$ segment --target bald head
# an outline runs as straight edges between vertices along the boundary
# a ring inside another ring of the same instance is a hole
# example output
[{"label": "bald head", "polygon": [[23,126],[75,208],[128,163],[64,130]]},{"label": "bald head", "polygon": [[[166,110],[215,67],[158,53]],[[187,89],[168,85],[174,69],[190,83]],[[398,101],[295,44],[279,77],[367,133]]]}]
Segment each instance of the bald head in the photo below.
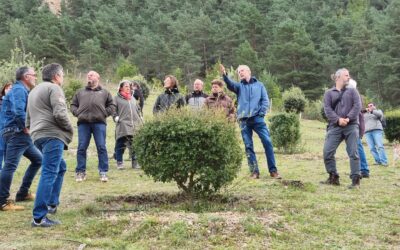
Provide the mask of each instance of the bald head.
[{"label": "bald head", "polygon": [[247,80],[245,81],[249,82],[251,77],[251,72],[250,68],[246,65],[239,65],[237,70],[240,80]]},{"label": "bald head", "polygon": [[100,75],[95,71],[89,71],[87,75],[87,83],[89,87],[93,89],[97,87],[98,87],[99,83]]}]

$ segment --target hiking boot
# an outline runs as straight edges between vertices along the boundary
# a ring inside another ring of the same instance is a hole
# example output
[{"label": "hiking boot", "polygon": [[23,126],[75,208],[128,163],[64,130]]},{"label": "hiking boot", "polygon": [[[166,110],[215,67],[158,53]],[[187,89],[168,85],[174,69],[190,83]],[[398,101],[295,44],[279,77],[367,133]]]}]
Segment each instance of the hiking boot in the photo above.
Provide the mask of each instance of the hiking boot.
[{"label": "hiking boot", "polygon": [[367,172],[362,172],[361,174],[361,178],[369,178],[369,173]]},{"label": "hiking boot", "polygon": [[0,210],[3,211],[21,211],[25,209],[23,206],[15,205],[14,201],[8,200],[7,201],[5,204],[1,205]]},{"label": "hiking boot", "polygon": [[132,168],[135,169],[140,169],[140,167],[137,161],[138,160],[132,160]]},{"label": "hiking boot", "polygon": [[275,179],[282,179],[282,178],[279,174],[278,172],[272,172],[270,173],[270,177],[271,177]]},{"label": "hiking boot", "polygon": [[35,219],[34,218],[31,224],[32,227],[50,227],[61,224],[59,221],[55,220],[50,220],[49,218],[46,217],[42,218],[40,222],[35,221]]},{"label": "hiking boot", "polygon": [[107,182],[108,181],[108,177],[107,177],[106,173],[100,173],[100,181],[103,182]]},{"label": "hiking boot", "polygon": [[261,174],[255,172],[251,174],[250,178],[255,179],[259,179],[259,175]]},{"label": "hiking boot", "polygon": [[16,194],[16,198],[15,201],[17,202],[30,201],[34,201],[35,199],[35,194],[33,194],[29,192],[28,194],[22,195],[19,193]]},{"label": "hiking boot", "polygon": [[85,180],[86,180],[86,173],[84,172],[77,172],[75,176],[76,180],[76,182],[81,182]]},{"label": "hiking boot", "polygon": [[359,189],[360,187],[360,179],[361,179],[359,175],[352,177],[352,184],[347,187],[350,189]]},{"label": "hiking boot", "polygon": [[48,213],[51,214],[56,214],[57,210],[57,206],[47,206],[48,210]]},{"label": "hiking boot", "polygon": [[340,178],[338,174],[336,173],[329,173],[329,176],[327,180],[326,181],[322,181],[320,182],[321,184],[332,185],[339,186],[340,184],[339,178]]},{"label": "hiking boot", "polygon": [[124,169],[124,165],[123,162],[117,162],[117,169],[119,170],[123,170]]}]

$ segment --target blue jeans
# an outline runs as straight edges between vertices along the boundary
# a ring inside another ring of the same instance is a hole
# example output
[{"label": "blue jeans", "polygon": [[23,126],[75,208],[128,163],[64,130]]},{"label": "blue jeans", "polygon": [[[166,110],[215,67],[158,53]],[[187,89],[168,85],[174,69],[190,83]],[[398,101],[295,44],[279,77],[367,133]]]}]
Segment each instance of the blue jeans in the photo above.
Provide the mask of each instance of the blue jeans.
[{"label": "blue jeans", "polygon": [[259,173],[258,165],[254,149],[252,136],[254,131],[256,132],[261,140],[266,155],[268,168],[270,173],[277,172],[272,142],[270,138],[269,132],[263,117],[259,116],[249,118],[241,119],[239,122],[241,133],[245,147],[245,150],[251,174],[252,173]]},{"label": "blue jeans", "polygon": [[358,142],[358,152],[360,160],[360,169],[361,173],[364,173],[369,174],[369,169],[367,161],[366,156],[362,143],[361,139],[359,139]]},{"label": "blue jeans", "polygon": [[13,176],[19,164],[22,155],[29,159],[31,163],[28,167],[26,171],[21,185],[17,194],[23,196],[27,194],[34,178],[36,174],[40,168],[42,163],[42,155],[38,149],[34,146],[30,136],[21,131],[22,132],[10,132],[2,135],[5,142],[5,163],[3,168],[0,174],[0,205],[5,204],[10,195],[10,187],[12,182]]},{"label": "blue jeans", "polygon": [[[118,138],[115,145],[115,158],[117,161],[118,162],[123,162],[123,155],[127,147],[132,147],[132,136],[124,136],[119,138]],[[131,157],[132,161],[136,160],[136,157],[134,152],[132,150],[132,154]]]},{"label": "blue jeans", "polygon": [[5,144],[4,146],[4,141],[2,136],[0,136],[0,172],[1,170],[3,165],[4,153],[5,153],[4,148]]},{"label": "blue jeans", "polygon": [[373,130],[366,133],[365,134],[366,140],[372,155],[373,155],[374,159],[377,164],[387,165],[388,164],[386,155],[383,143],[383,131],[381,130]]},{"label": "blue jeans", "polygon": [[106,146],[106,124],[102,123],[82,123],[78,125],[78,142],[77,159],[77,163],[76,172],[86,172],[87,149],[89,145],[92,133],[94,138],[97,150],[98,156],[98,169],[100,173],[108,172],[109,165],[108,162],[108,156]]},{"label": "blue jeans", "polygon": [[42,165],[42,170],[40,179],[37,190],[36,195],[33,211],[33,215],[34,219],[40,220],[47,215],[48,211],[47,207],[48,205],[57,206],[59,205],[59,198],[63,182],[64,175],[66,171],[66,164],[63,158],[64,143],[60,140],[56,138],[41,138],[37,140],[36,139],[35,144],[42,153],[43,155]]}]

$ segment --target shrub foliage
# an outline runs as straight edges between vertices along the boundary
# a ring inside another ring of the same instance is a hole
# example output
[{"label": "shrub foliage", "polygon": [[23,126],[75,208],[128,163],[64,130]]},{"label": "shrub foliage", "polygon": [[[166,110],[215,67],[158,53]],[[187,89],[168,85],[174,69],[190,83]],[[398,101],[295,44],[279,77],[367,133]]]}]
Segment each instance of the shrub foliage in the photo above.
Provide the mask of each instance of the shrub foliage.
[{"label": "shrub foliage", "polygon": [[385,116],[387,125],[385,129],[384,130],[386,138],[389,142],[393,142],[395,141],[400,142],[400,110],[398,110],[394,111],[386,112]]},{"label": "shrub foliage", "polygon": [[285,111],[288,112],[292,112],[299,113],[304,111],[307,100],[301,89],[297,87],[293,87],[283,93],[283,98],[282,96]]},{"label": "shrub foliage", "polygon": [[168,182],[175,181],[179,188],[191,196],[206,196],[216,192],[222,187],[230,182],[236,177],[241,165],[242,157],[242,151],[239,145],[239,141],[235,132],[235,125],[228,122],[222,114],[214,114],[208,111],[196,112],[188,110],[171,110],[166,113],[158,116],[153,120],[145,124],[138,132],[135,138],[134,147],[138,160],[146,174],[152,177],[155,181]]},{"label": "shrub foliage", "polygon": [[70,105],[72,101],[72,99],[77,90],[84,87],[81,81],[77,79],[68,79],[63,87],[66,99],[68,104]]},{"label": "shrub foliage", "polygon": [[271,136],[273,144],[277,148],[285,153],[294,153],[300,141],[301,136],[300,133],[300,126],[299,117],[294,113],[280,113],[274,116],[270,119],[271,125],[270,123]]}]

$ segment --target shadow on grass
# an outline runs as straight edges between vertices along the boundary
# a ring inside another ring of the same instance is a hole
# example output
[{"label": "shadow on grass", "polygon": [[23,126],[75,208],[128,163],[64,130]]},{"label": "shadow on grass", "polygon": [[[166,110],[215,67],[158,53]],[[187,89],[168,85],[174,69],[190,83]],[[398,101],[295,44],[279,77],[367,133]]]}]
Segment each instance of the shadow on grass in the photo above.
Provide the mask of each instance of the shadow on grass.
[{"label": "shadow on grass", "polygon": [[212,212],[229,210],[235,207],[248,206],[257,202],[256,197],[248,196],[217,194],[204,198],[193,198],[188,196],[181,192],[176,193],[158,192],[156,193],[145,193],[129,196],[104,196],[96,198],[96,202],[101,203],[105,209],[100,209],[101,212],[119,212],[144,211],[153,209],[172,210],[183,210],[193,212]]}]

